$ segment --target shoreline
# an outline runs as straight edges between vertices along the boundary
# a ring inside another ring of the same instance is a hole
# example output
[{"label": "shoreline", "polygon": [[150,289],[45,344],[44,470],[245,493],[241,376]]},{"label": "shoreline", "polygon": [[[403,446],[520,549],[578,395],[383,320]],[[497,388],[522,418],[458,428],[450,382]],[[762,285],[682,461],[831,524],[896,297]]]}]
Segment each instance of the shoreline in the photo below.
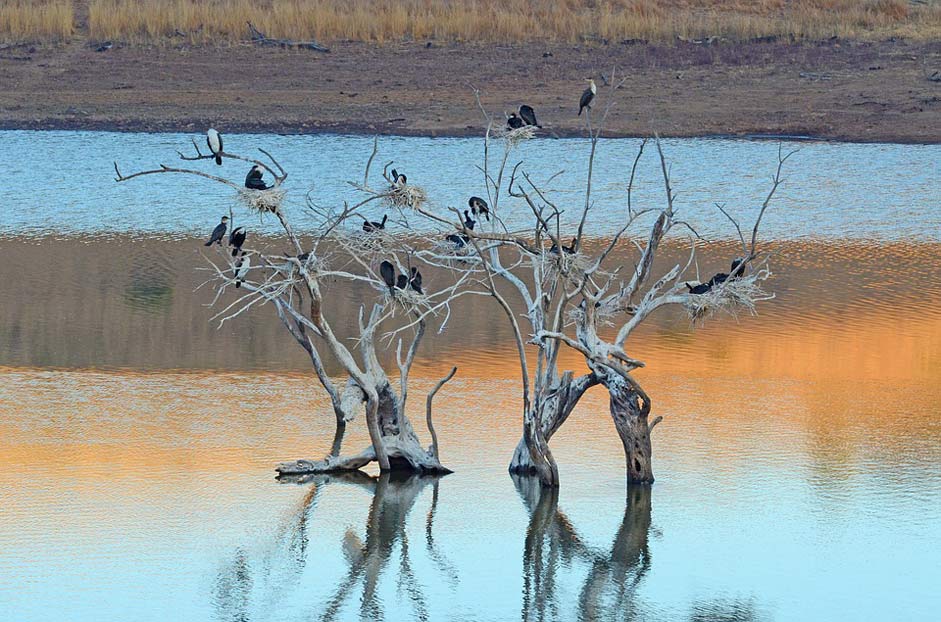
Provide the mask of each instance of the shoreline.
[{"label": "shoreline", "polygon": [[[202,132],[212,126],[225,133],[334,134],[445,137],[482,136],[486,125],[473,93],[478,88],[483,106],[495,120],[524,103],[534,106],[546,137],[567,138],[585,136],[584,117],[577,116],[577,101],[589,74],[600,80],[595,115],[600,118],[608,102],[615,102],[604,124],[606,137],[650,136],[704,138],[795,139],[860,143],[941,144],[941,83],[928,78],[932,70],[941,70],[941,43],[829,41],[820,42],[586,46],[535,43],[512,46],[338,43],[329,54],[251,47],[116,47],[100,54],[81,40],[62,47],[34,49],[16,60],[0,55],[0,129],[142,132]],[[613,67],[626,81],[619,91],[603,85],[600,75],[610,76]]]},{"label": "shoreline", "polygon": [[[328,127],[304,127],[277,125],[246,126],[238,124],[226,126],[225,135],[260,135],[267,134],[283,136],[366,136],[412,138],[483,138],[485,128],[436,131],[413,131],[397,129],[372,128],[358,124],[341,124]],[[195,123],[176,124],[154,123],[119,123],[108,120],[67,120],[55,119],[41,122],[10,122],[0,121],[0,131],[20,131],[53,132],[57,131],[132,134],[179,134],[204,133]],[[941,136],[926,140],[917,140],[909,136],[866,138],[852,136],[832,135],[737,133],[714,134],[676,133],[657,133],[661,139],[734,140],[835,143],[833,144],[872,144],[929,146],[941,144]],[[535,138],[563,140],[587,138],[583,130],[564,130],[556,131],[546,127]],[[647,135],[606,130],[602,130],[601,137],[605,139],[635,139],[652,138],[653,134]]]}]

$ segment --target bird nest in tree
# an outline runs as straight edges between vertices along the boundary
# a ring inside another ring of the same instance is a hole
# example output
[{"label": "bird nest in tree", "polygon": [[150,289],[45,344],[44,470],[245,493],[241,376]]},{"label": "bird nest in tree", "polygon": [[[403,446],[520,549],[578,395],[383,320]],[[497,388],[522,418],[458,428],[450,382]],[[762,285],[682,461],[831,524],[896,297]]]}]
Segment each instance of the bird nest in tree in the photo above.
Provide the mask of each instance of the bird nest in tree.
[{"label": "bird nest in tree", "polygon": [[273,213],[277,211],[280,207],[285,195],[285,191],[277,188],[272,188],[265,190],[242,189],[239,193],[239,198],[250,210],[261,213],[269,212]]},{"label": "bird nest in tree", "polygon": [[684,305],[690,318],[694,322],[706,319],[720,312],[724,312],[736,317],[740,311],[744,311],[752,315],[756,315],[756,302],[774,297],[762,290],[758,277],[753,275],[726,281],[714,287],[704,294],[690,295]]},{"label": "bird nest in tree", "polygon": [[354,231],[355,232],[343,231],[338,232],[332,237],[342,245],[350,252],[357,255],[370,255],[376,253],[386,253],[394,250],[394,240],[391,234],[383,230],[378,230],[370,232]]},{"label": "bird nest in tree", "polygon": [[519,128],[511,129],[507,127],[501,127],[496,129],[493,134],[496,138],[505,140],[509,146],[514,146],[523,141],[534,138],[536,134],[536,126],[526,125]]},{"label": "bird nest in tree", "polygon": [[421,208],[427,201],[427,195],[424,189],[419,186],[406,184],[395,188],[390,191],[386,198],[387,203],[392,207],[399,208]]}]

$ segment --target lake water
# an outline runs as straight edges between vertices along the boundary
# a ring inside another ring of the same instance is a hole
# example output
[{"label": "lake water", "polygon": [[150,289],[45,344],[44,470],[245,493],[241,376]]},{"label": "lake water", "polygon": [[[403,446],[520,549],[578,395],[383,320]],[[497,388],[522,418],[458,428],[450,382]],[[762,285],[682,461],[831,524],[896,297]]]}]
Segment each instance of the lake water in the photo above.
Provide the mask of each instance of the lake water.
[{"label": "lake water", "polygon": [[[715,319],[695,329],[680,315],[664,313],[642,329],[631,352],[648,363],[638,374],[663,421],[654,432],[655,485],[648,489],[626,489],[622,453],[601,389],[591,390],[552,443],[563,481],[558,493],[541,493],[504,470],[520,433],[518,369],[501,312],[488,299],[473,300],[456,310],[449,331],[426,339],[415,367],[410,415],[421,417],[424,393],[455,363],[461,370],[435,400],[443,461],[457,472],[443,479],[324,478],[303,482],[276,482],[272,466],[285,459],[323,456],[332,441],[332,411],[296,347],[262,308],[216,330],[200,283],[200,237],[228,210],[231,196],[208,183],[167,176],[118,185],[110,180],[112,159],[126,172],[158,162],[171,163],[188,136],[57,132],[0,132],[0,152],[15,155],[8,178],[24,185],[0,210],[0,446],[0,621],[187,620],[191,621],[414,620],[936,620],[941,607],[941,236],[940,146],[799,144],[768,222],[776,298],[751,317]],[[733,247],[714,200],[746,217],[764,197],[777,154],[777,143],[715,140],[665,141],[681,209],[706,237],[725,240],[702,254],[701,264],[721,266]],[[303,196],[312,183],[319,203],[348,197],[372,145],[365,137],[231,137],[226,146],[264,144],[291,170],[292,204],[303,230]],[[472,165],[457,166],[480,153],[481,140],[385,138],[379,154],[431,189],[433,205],[458,204],[480,184]],[[525,144],[519,157],[546,177],[564,167],[555,189],[576,197],[585,141],[536,140]],[[636,140],[611,140],[602,144],[598,205],[604,205],[623,189]],[[653,167],[641,179],[640,199],[659,206],[661,188]],[[330,297],[328,313],[356,306],[355,290]],[[344,445],[352,451],[369,443],[358,420]],[[614,230],[617,216],[599,206],[598,230]],[[565,352],[563,366],[581,370],[580,359]],[[674,243],[663,254],[678,259],[684,249]],[[227,163],[221,170],[241,179],[243,171]],[[270,223],[253,224],[253,232],[275,232]]]}]

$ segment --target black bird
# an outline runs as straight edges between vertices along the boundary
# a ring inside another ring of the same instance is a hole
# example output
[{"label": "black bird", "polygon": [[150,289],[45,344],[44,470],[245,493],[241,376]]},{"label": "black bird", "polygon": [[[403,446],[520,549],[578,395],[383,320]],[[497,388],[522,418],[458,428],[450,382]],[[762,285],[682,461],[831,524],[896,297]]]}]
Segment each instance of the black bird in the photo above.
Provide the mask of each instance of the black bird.
[{"label": "black bird", "polygon": [[388,217],[386,213],[380,221],[369,221],[364,219],[364,222],[362,226],[362,230],[367,233],[370,233],[379,230],[384,230]]},{"label": "black bird", "polygon": [[519,108],[519,117],[523,120],[526,125],[541,128],[542,126],[538,124],[534,110],[531,106],[523,104]]},{"label": "black bird", "polygon": [[423,294],[422,285],[422,275],[416,267],[411,267],[410,272],[411,272],[411,276],[409,280],[409,284],[413,290],[420,294]]},{"label": "black bird", "polygon": [[489,223],[490,218],[488,205],[485,200],[479,197],[473,196],[467,201],[472,213],[476,216],[483,215]]},{"label": "black bird", "polygon": [[407,179],[406,175],[398,173],[396,169],[393,168],[391,171],[392,185],[392,189],[394,190],[403,186],[407,184]]},{"label": "black bird", "polygon": [[235,270],[236,281],[235,286],[236,288],[240,288],[250,267],[250,258],[243,253],[240,257],[236,265]]},{"label": "black bird", "polygon": [[229,218],[228,216],[223,216],[220,223],[214,229],[209,240],[204,245],[208,247],[216,243],[221,244],[226,231]]},{"label": "black bird", "polygon": [[579,104],[579,116],[585,108],[591,109],[591,104],[596,94],[597,88],[592,78],[588,78],[589,85],[587,89],[582,93]]},{"label": "black bird", "polygon": [[710,288],[721,284],[727,281],[730,275],[726,273],[717,273],[707,282]]},{"label": "black bird", "polygon": [[392,170],[391,168],[391,176],[393,185],[397,183],[398,177],[398,175],[397,170],[393,168]]},{"label": "black bird", "polygon": [[207,143],[211,152],[215,157],[215,161],[217,165],[222,165],[222,160],[223,144],[221,135],[214,129],[210,128],[207,132]]},{"label": "black bird", "polygon": [[475,224],[476,226],[476,221],[471,218],[468,210],[464,210],[464,226],[470,230],[474,230]]},{"label": "black bird", "polygon": [[380,276],[389,289],[391,293],[396,281],[395,276],[395,269],[392,263],[384,260],[380,265]]},{"label": "black bird", "polygon": [[[571,245],[567,246],[563,244],[561,248],[563,253],[568,254],[575,254],[577,249],[577,238],[573,237]],[[549,252],[553,254],[559,254],[559,249],[556,243],[553,243],[551,248]]]},{"label": "black bird", "polygon": [[513,130],[521,128],[526,125],[525,121],[521,118],[514,112],[509,115],[507,122],[507,127],[509,130]]},{"label": "black bird", "polygon": [[258,190],[265,190],[269,188],[263,180],[262,177],[263,175],[262,168],[257,164],[252,167],[245,180],[245,187],[249,189]]},{"label": "black bird", "polygon": [[464,234],[448,234],[445,239],[449,242],[453,244],[458,248],[462,248],[466,246],[470,238]]},{"label": "black bird", "polygon": [[395,285],[396,289],[404,290],[408,285],[408,279],[405,274],[398,274]]},{"label": "black bird", "polygon": [[695,295],[699,295],[707,293],[711,290],[712,286],[708,283],[702,283],[692,286],[689,283],[685,283],[686,287],[688,288],[690,293]]},{"label": "black bird", "polygon": [[113,48],[113,42],[109,41],[108,41],[100,45],[96,48],[96,52],[105,52]]},{"label": "black bird", "polygon": [[736,278],[740,277],[744,275],[747,262],[745,258],[737,258],[732,261],[731,266],[730,278]]},{"label": "black bird", "polygon": [[232,256],[235,257],[241,249],[247,235],[242,226],[234,229],[230,234],[228,244],[233,247]]}]

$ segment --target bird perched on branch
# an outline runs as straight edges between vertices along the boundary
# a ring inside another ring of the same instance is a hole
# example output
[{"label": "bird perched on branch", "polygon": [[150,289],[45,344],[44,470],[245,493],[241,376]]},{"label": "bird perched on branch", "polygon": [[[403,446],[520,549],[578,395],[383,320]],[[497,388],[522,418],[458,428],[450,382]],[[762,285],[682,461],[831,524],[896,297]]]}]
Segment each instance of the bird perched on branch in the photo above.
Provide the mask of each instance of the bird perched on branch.
[{"label": "bird perched on branch", "polygon": [[476,216],[483,215],[488,222],[490,220],[489,211],[489,207],[486,201],[479,197],[473,196],[467,201],[472,213]]},{"label": "bird perched on branch", "polygon": [[266,190],[270,187],[263,181],[263,168],[257,164],[252,167],[247,176],[245,182],[245,187],[249,189],[258,190]]},{"label": "bird perched on branch", "polygon": [[416,292],[420,294],[424,293],[422,289],[422,275],[420,271],[415,267],[411,267],[410,272],[410,277],[408,282],[410,287]]},{"label": "bird perched on branch", "polygon": [[385,225],[387,221],[388,215],[385,213],[381,221],[367,221],[364,216],[364,221],[362,227],[363,232],[370,233],[376,231],[385,229]]},{"label": "bird perched on branch", "polygon": [[226,231],[229,218],[228,216],[222,216],[221,221],[213,230],[209,240],[203,245],[208,247],[216,243],[221,244]]},{"label": "bird perched on branch", "polygon": [[525,121],[514,112],[511,112],[507,120],[507,127],[509,130],[513,130],[521,128],[526,125]]},{"label": "bird perched on branch", "polygon": [[240,288],[250,268],[250,257],[243,253],[236,264],[235,273],[236,280],[235,285],[236,288]]},{"label": "bird perched on branch", "polygon": [[221,135],[214,129],[210,128],[207,132],[207,143],[210,150],[215,157],[215,161],[217,165],[221,165],[222,163],[223,144]]},{"label": "bird perched on branch", "polygon": [[[577,251],[577,237],[573,237],[571,244],[567,246],[563,244],[561,248],[563,253],[568,254],[575,254]],[[557,244],[553,243],[551,247],[549,252],[553,254],[559,254],[559,249]]]},{"label": "bird perched on branch", "polygon": [[232,257],[235,257],[242,248],[242,246],[245,241],[247,234],[242,226],[233,229],[229,236],[228,244],[233,247],[232,253]]},{"label": "bird perched on branch", "polygon": [[464,248],[470,240],[469,236],[462,234],[448,234],[445,239],[449,242],[453,244],[457,248]]},{"label": "bird perched on branch", "polygon": [[537,123],[534,109],[530,106],[524,104],[519,107],[519,116],[527,126],[533,126],[539,128],[543,127]]},{"label": "bird perched on branch", "polygon": [[468,211],[469,210],[464,210],[463,215],[464,213],[464,221],[463,223],[466,228],[473,231],[476,224],[476,221],[472,219]]},{"label": "bird perched on branch", "polygon": [[591,109],[591,104],[596,94],[597,90],[594,80],[592,78],[588,78],[589,85],[582,94],[579,103],[579,117],[585,108]]}]

